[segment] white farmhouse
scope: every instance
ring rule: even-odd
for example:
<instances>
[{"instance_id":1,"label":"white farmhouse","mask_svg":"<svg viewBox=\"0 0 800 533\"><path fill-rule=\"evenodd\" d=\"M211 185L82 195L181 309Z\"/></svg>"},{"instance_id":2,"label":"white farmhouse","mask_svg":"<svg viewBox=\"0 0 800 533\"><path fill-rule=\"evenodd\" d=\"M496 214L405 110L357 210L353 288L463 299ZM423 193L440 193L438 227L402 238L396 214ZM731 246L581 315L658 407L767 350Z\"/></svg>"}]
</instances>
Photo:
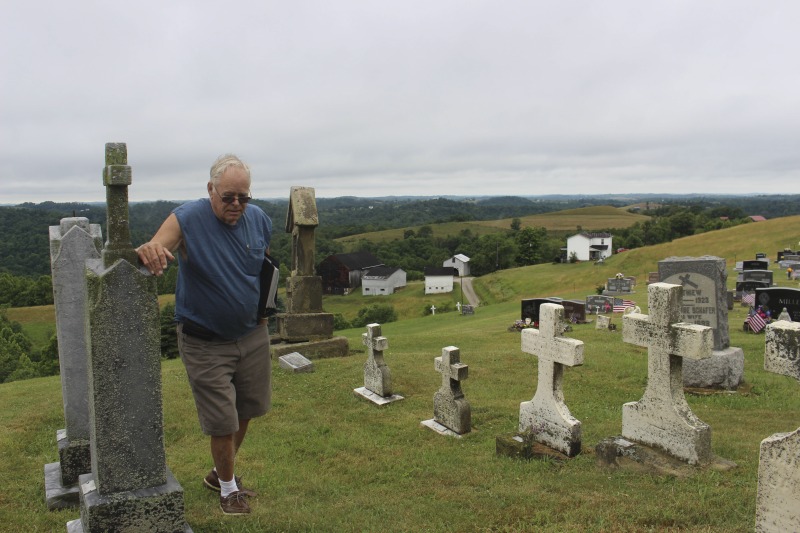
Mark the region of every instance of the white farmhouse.
<instances>
[{"instance_id":1,"label":"white farmhouse","mask_svg":"<svg viewBox=\"0 0 800 533\"><path fill-rule=\"evenodd\" d=\"M424 267L425 283L425 294L448 293L453 291L454 280L457 270L451 267Z\"/></svg>"},{"instance_id":2,"label":"white farmhouse","mask_svg":"<svg viewBox=\"0 0 800 533\"><path fill-rule=\"evenodd\" d=\"M462 254L457 254L443 262L442 266L447 267L456 268L458 276L470 276L470 271L469 264L470 258Z\"/></svg>"},{"instance_id":3,"label":"white farmhouse","mask_svg":"<svg viewBox=\"0 0 800 533\"><path fill-rule=\"evenodd\" d=\"M386 295L393 294L395 290L406 286L407 282L406 272L398 267L391 267L379 266L371 268L364 273L361 280L362 288L362 295Z\"/></svg>"},{"instance_id":4,"label":"white farmhouse","mask_svg":"<svg viewBox=\"0 0 800 533\"><path fill-rule=\"evenodd\" d=\"M609 233L595 233L583 232L572 236L567 239L567 260L568 262L574 253L576 258L581 261L594 261L610 257L612 253L612 235Z\"/></svg>"}]
</instances>

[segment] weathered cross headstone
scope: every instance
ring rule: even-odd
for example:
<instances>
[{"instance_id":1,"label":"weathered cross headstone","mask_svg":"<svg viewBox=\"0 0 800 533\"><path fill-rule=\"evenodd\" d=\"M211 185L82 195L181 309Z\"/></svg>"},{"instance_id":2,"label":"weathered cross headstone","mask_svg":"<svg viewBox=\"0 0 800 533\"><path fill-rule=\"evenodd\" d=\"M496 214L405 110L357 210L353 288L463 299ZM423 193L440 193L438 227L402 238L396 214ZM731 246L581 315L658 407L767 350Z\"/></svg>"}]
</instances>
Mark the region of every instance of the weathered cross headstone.
<instances>
[{"instance_id":1,"label":"weathered cross headstone","mask_svg":"<svg viewBox=\"0 0 800 533\"><path fill-rule=\"evenodd\" d=\"M460 362L460 349L454 346L449 346L442 349L442 356L435 358L435 368L442 376L442 385L434 396L434 419L422 422L425 425L441 432L436 426L440 426L457 435L462 435L471 431L471 412L470 405L464 397L460 383L468 378L468 366Z\"/></svg>"},{"instance_id":2,"label":"weathered cross headstone","mask_svg":"<svg viewBox=\"0 0 800 533\"><path fill-rule=\"evenodd\" d=\"M391 372L385 362L383 353L388 347L388 341L381 333L381 324L373 323L366 326L367 332L362 334L362 344L367 346L368 358L364 366L364 386L354 390L354 393L380 405L403 399L403 397L393 394Z\"/></svg>"},{"instance_id":3,"label":"weathered cross headstone","mask_svg":"<svg viewBox=\"0 0 800 533\"><path fill-rule=\"evenodd\" d=\"M711 444L711 428L694 415L685 399L682 387L682 360L687 358L698 359L709 357L713 349L712 328L693 324L679 323L679 314L682 298L682 286L659 282L648 286L648 303L650 316L634 313L623 316L623 341L632 344L648 348L648 377L646 389L641 400L623 404L622 436L633 441L662 449L677 458L692 464L704 464L712 461Z\"/></svg>"},{"instance_id":4,"label":"weathered cross headstone","mask_svg":"<svg viewBox=\"0 0 800 533\"><path fill-rule=\"evenodd\" d=\"M548 303L540 307L541 320L538 330L531 328L521 331L521 351L538 356L538 384L533 400L520 403L519 433L529 432L533 440L537 441L572 457L581 451L581 422L572 416L564 401L562 382L564 366L577 366L583 364L583 342L561 336L561 326L564 316L564 306Z\"/></svg>"},{"instance_id":5,"label":"weathered cross headstone","mask_svg":"<svg viewBox=\"0 0 800 533\"><path fill-rule=\"evenodd\" d=\"M107 189L108 239L100 258L86 261L88 327L90 435L92 472L79 477L81 509L81 518L67 524L68 532L143 531L171 532L188 530L183 513L183 490L166 466L163 433L160 351L159 312L155 278L144 269L137 268L138 258L129 238L127 188L131 183L131 168L127 164L126 145L108 143L106 147L106 164L103 177Z\"/></svg>"},{"instance_id":6,"label":"weathered cross headstone","mask_svg":"<svg viewBox=\"0 0 800 533\"><path fill-rule=\"evenodd\" d=\"M52 277L64 415L66 427L57 432L59 462L45 464L46 503L49 509L78 506L78 475L91 472L88 388L88 362L85 331L86 297L85 260L99 257L102 244L100 224L90 224L86 217L61 218L60 225L49 227Z\"/></svg>"},{"instance_id":7,"label":"weathered cross headstone","mask_svg":"<svg viewBox=\"0 0 800 533\"><path fill-rule=\"evenodd\" d=\"M776 433L762 441L760 447L755 531L782 533L788 531L796 531L800 522L800 470L797 465L800 455L800 428L790 433ZM769 324L766 329L765 362L766 370L800 379L800 323L779 321Z\"/></svg>"},{"instance_id":8,"label":"weathered cross headstone","mask_svg":"<svg viewBox=\"0 0 800 533\"><path fill-rule=\"evenodd\" d=\"M713 256L701 257L671 257L658 262L659 276L664 282L683 286L681 305L679 309L679 320L683 322L711 327L713 334L713 351L711 357L702 359L688 359L683 362L683 375L684 385L690 387L735 390L743 380L744 368L744 354L742 348L730 346L728 318L728 297L726 285L727 274L725 259Z\"/></svg>"}]
</instances>

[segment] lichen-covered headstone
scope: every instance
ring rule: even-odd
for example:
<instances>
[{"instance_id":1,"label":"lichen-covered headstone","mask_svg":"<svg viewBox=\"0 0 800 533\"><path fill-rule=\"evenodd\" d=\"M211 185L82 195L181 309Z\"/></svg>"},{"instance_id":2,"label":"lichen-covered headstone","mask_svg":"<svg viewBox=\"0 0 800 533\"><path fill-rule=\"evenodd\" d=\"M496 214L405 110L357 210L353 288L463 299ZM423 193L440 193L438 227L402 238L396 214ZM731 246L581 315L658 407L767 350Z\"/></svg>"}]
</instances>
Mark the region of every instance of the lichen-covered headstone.
<instances>
[{"instance_id":1,"label":"lichen-covered headstone","mask_svg":"<svg viewBox=\"0 0 800 533\"><path fill-rule=\"evenodd\" d=\"M760 447L756 509L756 532L777 532L796 531L800 525L800 428L790 433L776 433L762 441ZM765 336L765 370L793 377L800 380L800 323L784 321L779 321L767 325Z\"/></svg>"},{"instance_id":2,"label":"lichen-covered headstone","mask_svg":"<svg viewBox=\"0 0 800 533\"><path fill-rule=\"evenodd\" d=\"M714 346L711 327L679 322L679 314L682 298L682 286L664 283L657 283L648 285L648 303L650 316L634 313L623 316L623 341L632 344L648 348L648 378L645 393L640 401L623 404L622 436L627 439L664 450L673 456L690 464L706 464L712 461L711 442L711 428L694 414L685 399L683 391L682 358L699 359L709 357Z\"/></svg>"},{"instance_id":3,"label":"lichen-covered headstone","mask_svg":"<svg viewBox=\"0 0 800 533\"><path fill-rule=\"evenodd\" d=\"M683 363L683 373L684 385L688 387L735 390L743 380L744 368L744 354L742 348L730 346L728 315L727 271L725 259L713 256L700 257L671 257L658 262L659 275L662 282L680 285L683 287L679 316L681 322L707 326L712 328L714 345L711 357L700 359L686 359Z\"/></svg>"},{"instance_id":4,"label":"lichen-covered headstone","mask_svg":"<svg viewBox=\"0 0 800 533\"><path fill-rule=\"evenodd\" d=\"M468 366L460 362L460 349L454 346L449 346L442 349L442 356L435 358L435 369L442 375L442 385L434 396L434 422L459 435L471 432L471 410L461 388L461 382L468 378Z\"/></svg>"},{"instance_id":5,"label":"lichen-covered headstone","mask_svg":"<svg viewBox=\"0 0 800 533\"><path fill-rule=\"evenodd\" d=\"M126 145L108 143L106 147L106 164L103 177L107 188L108 238L100 258L86 261L88 329L90 436L92 472L79 477L81 509L81 519L68 523L68 530L88 532L128 531L174 532L187 530L183 509L183 490L166 466L164 447L160 357L159 312L155 278L138 265L138 258L129 239L127 189L131 182L131 168L127 164Z\"/></svg>"},{"instance_id":6,"label":"lichen-covered headstone","mask_svg":"<svg viewBox=\"0 0 800 533\"><path fill-rule=\"evenodd\" d=\"M385 361L383 352L388 348L388 340L382 334L380 324L374 323L366 326L367 332L362 334L362 344L367 347L368 358L364 365L364 386L353 390L355 394L363 397L379 405L384 405L404 398L393 393L393 389L391 372Z\"/></svg>"},{"instance_id":7,"label":"lichen-covered headstone","mask_svg":"<svg viewBox=\"0 0 800 533\"><path fill-rule=\"evenodd\" d=\"M564 306L546 302L539 308L540 318L539 329L529 328L521 332L521 340L522 352L538 356L538 384L533 400L520 403L519 428L520 433L529 432L532 439L572 457L581 451L581 422L572 416L564 401L562 382L564 366L577 366L583 364L583 341L563 337L561 333L564 314Z\"/></svg>"},{"instance_id":8,"label":"lichen-covered headstone","mask_svg":"<svg viewBox=\"0 0 800 533\"><path fill-rule=\"evenodd\" d=\"M86 217L61 218L60 224L49 228L52 277L65 427L56 434L60 462L45 464L45 478L46 500L49 509L78 506L78 475L91 472L88 388L88 361L85 331L86 297L85 263L87 259L99 258L102 238L99 224L90 224Z\"/></svg>"}]
</instances>

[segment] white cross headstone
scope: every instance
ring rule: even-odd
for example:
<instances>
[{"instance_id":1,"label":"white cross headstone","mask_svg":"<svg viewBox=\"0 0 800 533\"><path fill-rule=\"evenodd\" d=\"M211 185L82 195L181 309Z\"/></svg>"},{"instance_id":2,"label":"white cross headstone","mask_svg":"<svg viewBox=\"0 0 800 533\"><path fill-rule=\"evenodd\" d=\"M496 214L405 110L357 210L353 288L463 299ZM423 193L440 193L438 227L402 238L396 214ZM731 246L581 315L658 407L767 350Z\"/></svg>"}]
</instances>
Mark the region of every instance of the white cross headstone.
<instances>
[{"instance_id":1,"label":"white cross headstone","mask_svg":"<svg viewBox=\"0 0 800 533\"><path fill-rule=\"evenodd\" d=\"M456 306L459 313L461 312L461 309L462 305L460 301L458 302L457 302Z\"/></svg>"},{"instance_id":2,"label":"white cross headstone","mask_svg":"<svg viewBox=\"0 0 800 533\"><path fill-rule=\"evenodd\" d=\"M468 376L468 366L460 362L460 350L454 346L449 346L442 349L442 356L435 358L435 369L442 374L442 384L439 390L434 394L434 420L457 434L464 434L471 431L471 412L470 407L461 389L461 381L466 380Z\"/></svg>"},{"instance_id":3,"label":"white cross headstone","mask_svg":"<svg viewBox=\"0 0 800 533\"><path fill-rule=\"evenodd\" d=\"M711 451L711 428L694 414L685 399L683 391L682 358L700 359L710 357L713 349L713 333L710 327L678 322L682 297L682 286L664 283L653 283L648 286L648 302L650 316L634 313L623 316L623 341L632 344L648 348L648 379L646 389L640 401L623 404L622 436L630 440L657 447L690 464L701 464L710 462L713 457Z\"/></svg>"},{"instance_id":4,"label":"white cross headstone","mask_svg":"<svg viewBox=\"0 0 800 533\"><path fill-rule=\"evenodd\" d=\"M433 316L434 314L435 316L435 311L436 309L435 305L432 305L430 309Z\"/></svg>"},{"instance_id":5,"label":"white cross headstone","mask_svg":"<svg viewBox=\"0 0 800 533\"><path fill-rule=\"evenodd\" d=\"M538 383L535 395L532 400L520 403L519 432L531 431L533 439L561 452L570 457L577 455L581 449L581 422L572 416L564 401L562 383L564 366L577 366L583 364L583 341L561 337L564 306L547 302L540 307L540 316L539 329L529 328L522 331L521 348L523 352L538 356Z\"/></svg>"},{"instance_id":6,"label":"white cross headstone","mask_svg":"<svg viewBox=\"0 0 800 533\"><path fill-rule=\"evenodd\" d=\"M385 337L381 335L381 328L380 324L374 323L366 326L367 332L362 334L362 342L367 348L368 354L368 358L364 366L364 384L365 388L382 397L387 397L392 395L392 388L391 373L389 368L386 364L383 355L384 350L388 349L388 341Z\"/></svg>"},{"instance_id":7,"label":"white cross headstone","mask_svg":"<svg viewBox=\"0 0 800 533\"><path fill-rule=\"evenodd\" d=\"M800 469L798 469L798 457L800 457L800 428L791 433L776 433L762 441L760 447L756 509L756 532L780 532L797 530L800 519ZM765 370L800 379L800 323L784 321L778 321L767 325L765 336Z\"/></svg>"}]
</instances>

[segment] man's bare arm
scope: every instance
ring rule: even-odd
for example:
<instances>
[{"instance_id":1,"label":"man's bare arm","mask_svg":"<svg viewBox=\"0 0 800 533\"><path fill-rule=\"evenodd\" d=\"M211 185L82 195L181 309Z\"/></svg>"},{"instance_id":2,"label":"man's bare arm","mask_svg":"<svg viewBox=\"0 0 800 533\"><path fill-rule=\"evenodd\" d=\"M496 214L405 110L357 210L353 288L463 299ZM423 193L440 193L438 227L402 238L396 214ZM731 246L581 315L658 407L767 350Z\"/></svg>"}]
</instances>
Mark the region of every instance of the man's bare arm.
<instances>
[{"instance_id":1,"label":"man's bare arm","mask_svg":"<svg viewBox=\"0 0 800 533\"><path fill-rule=\"evenodd\" d=\"M172 252L177 249L182 240L182 232L179 223L175 214L170 214L150 241L138 247L136 251L142 264L154 275L162 275L164 270L170 261L174 260L174 256Z\"/></svg>"}]
</instances>

